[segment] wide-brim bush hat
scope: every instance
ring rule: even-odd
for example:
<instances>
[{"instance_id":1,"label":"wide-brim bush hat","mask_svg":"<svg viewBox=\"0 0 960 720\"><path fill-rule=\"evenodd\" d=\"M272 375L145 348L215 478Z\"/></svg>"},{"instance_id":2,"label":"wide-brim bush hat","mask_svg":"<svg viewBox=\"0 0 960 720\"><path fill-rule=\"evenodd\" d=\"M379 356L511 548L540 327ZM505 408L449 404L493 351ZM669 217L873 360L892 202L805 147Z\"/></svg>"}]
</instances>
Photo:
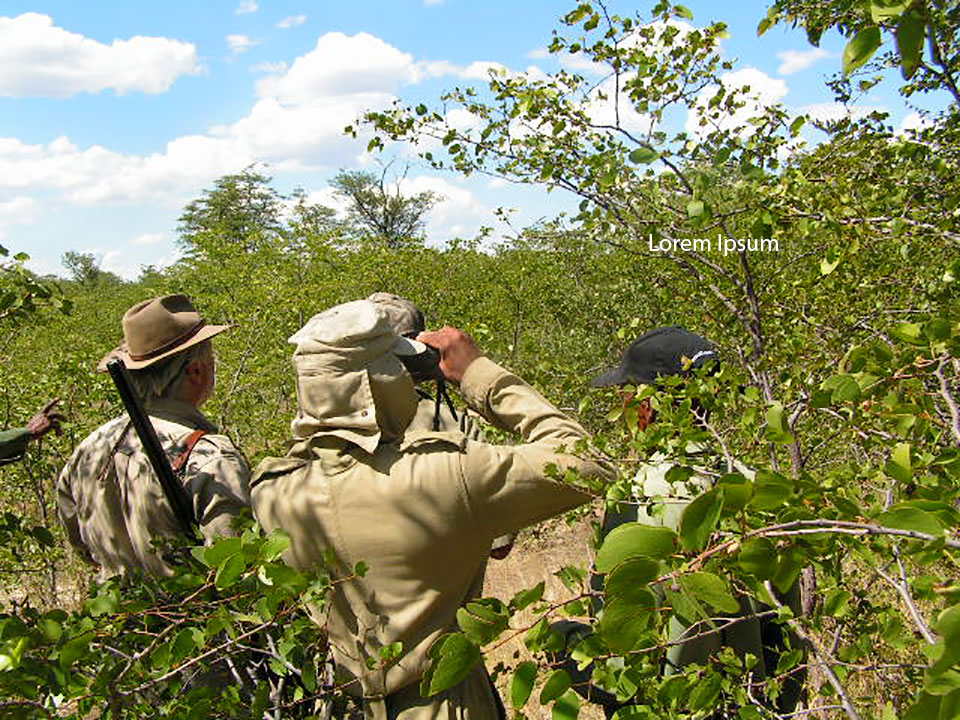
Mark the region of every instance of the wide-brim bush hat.
<instances>
[{"instance_id":1,"label":"wide-brim bush hat","mask_svg":"<svg viewBox=\"0 0 960 720\"><path fill-rule=\"evenodd\" d=\"M428 347L421 342L398 335L381 304L365 300L359 300L338 305L314 316L288 340L296 346L292 361L297 375L298 413L290 425L295 440L304 440L319 436L335 436L357 445L372 454L380 443L392 441L402 435L416 413L418 399L412 379L402 363L402 358L426 353Z\"/></svg>"},{"instance_id":2,"label":"wide-brim bush hat","mask_svg":"<svg viewBox=\"0 0 960 720\"><path fill-rule=\"evenodd\" d=\"M115 358L120 358L129 370L143 369L205 341L230 328L230 325L208 325L189 299L184 294L172 294L143 301L128 309L122 320L124 342L101 359L97 366L98 371L105 371L107 362Z\"/></svg>"},{"instance_id":3,"label":"wide-brim bush hat","mask_svg":"<svg viewBox=\"0 0 960 720\"><path fill-rule=\"evenodd\" d=\"M392 326L398 335L415 338L419 333L425 331L425 319L421 310L410 300L394 294L385 292L376 292L365 299L378 305L386 314Z\"/></svg>"},{"instance_id":4,"label":"wide-brim bush hat","mask_svg":"<svg viewBox=\"0 0 960 720\"><path fill-rule=\"evenodd\" d=\"M697 369L710 360L717 360L716 350L713 344L704 338L679 326L671 326L651 330L633 342L626 350L619 366L611 369L597 377L591 383L592 387L600 387L633 384L654 384L658 377L683 374L691 369Z\"/></svg>"}]
</instances>

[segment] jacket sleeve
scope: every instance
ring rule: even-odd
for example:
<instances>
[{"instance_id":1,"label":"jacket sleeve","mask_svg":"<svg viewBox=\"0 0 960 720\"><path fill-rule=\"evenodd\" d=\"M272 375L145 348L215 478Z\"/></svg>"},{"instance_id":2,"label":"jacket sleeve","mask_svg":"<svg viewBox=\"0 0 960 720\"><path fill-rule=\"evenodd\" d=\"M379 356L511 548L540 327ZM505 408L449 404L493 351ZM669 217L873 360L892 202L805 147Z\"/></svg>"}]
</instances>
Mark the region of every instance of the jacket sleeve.
<instances>
[{"instance_id":1,"label":"jacket sleeve","mask_svg":"<svg viewBox=\"0 0 960 720\"><path fill-rule=\"evenodd\" d=\"M520 434L526 443L519 445L507 446L468 442L461 462L470 510L479 531L496 537L556 515L590 500L592 496L583 483L578 487L548 478L545 471L546 465L555 464L561 473L568 469L577 470L580 481L612 481L615 472L610 464L597 458L581 457L572 454L575 444L589 437L584 428L561 412L522 380L482 356L469 365L461 384L461 393L470 406L492 424Z\"/></svg>"},{"instance_id":2,"label":"jacket sleeve","mask_svg":"<svg viewBox=\"0 0 960 720\"><path fill-rule=\"evenodd\" d=\"M25 428L17 428L4 431L0 431L0 461L11 461L17 459L23 455L30 440L32 435L29 429Z\"/></svg>"},{"instance_id":3,"label":"jacket sleeve","mask_svg":"<svg viewBox=\"0 0 960 720\"><path fill-rule=\"evenodd\" d=\"M219 536L231 536L236 534L233 525L234 519L250 506L250 468L243 454L224 436L206 435L196 446L191 454L185 477L188 483L188 491L193 498L194 512L204 536L208 542Z\"/></svg>"}]
</instances>

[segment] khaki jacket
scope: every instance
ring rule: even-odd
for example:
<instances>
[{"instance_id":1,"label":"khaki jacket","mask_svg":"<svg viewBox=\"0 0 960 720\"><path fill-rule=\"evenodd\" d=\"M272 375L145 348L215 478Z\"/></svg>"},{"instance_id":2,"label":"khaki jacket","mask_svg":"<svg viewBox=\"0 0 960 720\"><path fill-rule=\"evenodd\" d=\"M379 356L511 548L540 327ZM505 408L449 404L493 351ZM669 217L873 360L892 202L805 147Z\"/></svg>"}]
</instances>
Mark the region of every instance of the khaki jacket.
<instances>
[{"instance_id":1,"label":"khaki jacket","mask_svg":"<svg viewBox=\"0 0 960 720\"><path fill-rule=\"evenodd\" d=\"M155 540L165 537L179 537L182 533L134 430L125 416L106 423L81 442L60 474L57 484L58 513L71 543L82 556L100 566L100 580L135 570L157 575L171 575L171 570L154 545ZM189 435L198 428L208 431L193 448L183 475L183 487L206 539L232 534L232 519L249 506L249 466L242 454L226 436L216 434L216 427L195 407L182 402L158 401L147 408L159 440L172 462L180 454Z\"/></svg>"},{"instance_id":2,"label":"khaki jacket","mask_svg":"<svg viewBox=\"0 0 960 720\"><path fill-rule=\"evenodd\" d=\"M502 447L471 441L458 431L441 433L409 431L400 441L381 443L370 453L341 436L320 432L294 446L286 458L265 459L252 479L253 512L266 529L283 528L293 540L285 559L297 569L320 567L326 547L336 552L339 576L348 577L357 563L364 561L370 568L364 577L337 584L323 613L316 607L315 620L326 625L341 680L353 681L348 690L367 699L367 717L384 717L384 703L391 718L415 719L442 718L485 720L498 716L492 690L483 668L478 668L460 685L431 699L420 699L416 688L428 663L428 649L442 634L457 630L456 611L465 602L485 564L493 538L561 513L591 499L587 493L544 477L545 464L577 468L583 478L612 478L610 466L557 451L586 437L585 429L561 413L530 386L484 357L472 362L461 383L461 393L471 408L490 422L521 434L527 444ZM379 649L401 641L404 654L387 667L380 667ZM301 385L301 413L310 393Z\"/></svg>"}]
</instances>

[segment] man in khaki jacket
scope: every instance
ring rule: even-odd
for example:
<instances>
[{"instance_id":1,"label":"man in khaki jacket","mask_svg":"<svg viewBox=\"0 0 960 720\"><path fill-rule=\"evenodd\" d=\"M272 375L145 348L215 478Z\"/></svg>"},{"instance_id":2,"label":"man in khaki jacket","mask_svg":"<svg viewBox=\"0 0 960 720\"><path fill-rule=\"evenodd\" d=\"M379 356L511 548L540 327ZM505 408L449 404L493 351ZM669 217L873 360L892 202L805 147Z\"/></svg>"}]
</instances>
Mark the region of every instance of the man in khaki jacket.
<instances>
[{"instance_id":1,"label":"man in khaki jacket","mask_svg":"<svg viewBox=\"0 0 960 720\"><path fill-rule=\"evenodd\" d=\"M395 335L384 312L371 302L357 300L316 315L292 337L300 407L292 426L295 443L286 457L264 460L251 481L255 515L266 529L283 528L293 540L285 559L300 570L322 566L327 548L337 556L336 576L347 579L361 560L369 565L366 575L336 584L323 610L315 607L315 619L327 628L340 682L363 701L365 717L372 720L491 720L499 716L495 692L481 664L456 687L429 698L421 698L418 685L428 664L428 650L439 637L457 629L455 613L465 599L495 537L558 514L591 499L587 493L544 477L547 463L578 470L583 481L611 478L609 466L562 452L586 437L586 432L518 378L482 356L470 338L452 327L418 336L441 352L440 370L459 387L467 404L490 422L523 435L526 445L498 446L471 441L458 432L405 432L417 410L417 395L399 357L424 351L421 344ZM380 649L402 642L402 654L391 663L381 663Z\"/></svg>"},{"instance_id":2,"label":"man in khaki jacket","mask_svg":"<svg viewBox=\"0 0 960 720\"><path fill-rule=\"evenodd\" d=\"M182 483L182 490L206 539L232 534L233 519L249 506L249 467L242 453L199 410L212 394L215 382L215 363L210 339L230 326L207 325L185 295L170 295L138 303L123 316L124 344L105 356L97 367L102 371L112 357L122 358L160 441ZM179 536L181 529L126 414L103 425L81 442L60 474L57 485L58 512L70 542L83 558L98 566L100 579L136 571L165 576L172 572L155 543L161 538Z\"/></svg>"},{"instance_id":3,"label":"man in khaki jacket","mask_svg":"<svg viewBox=\"0 0 960 720\"><path fill-rule=\"evenodd\" d=\"M446 432L457 430L471 440L485 442L485 434L479 422L466 411L458 413L443 403L445 391L438 382L435 396L431 396L421 385L433 378L421 379L413 371L414 381L417 385L418 403L416 415L407 428L407 432L432 430ZM386 314L391 327L398 336L414 339L427 329L423 312L410 300L390 293L378 292L370 295L366 299L379 305L382 311ZM496 538L491 545L490 557L499 560L506 558L512 549L516 534L511 533ZM475 596L479 597L482 591L483 577L482 572L478 579Z\"/></svg>"}]
</instances>

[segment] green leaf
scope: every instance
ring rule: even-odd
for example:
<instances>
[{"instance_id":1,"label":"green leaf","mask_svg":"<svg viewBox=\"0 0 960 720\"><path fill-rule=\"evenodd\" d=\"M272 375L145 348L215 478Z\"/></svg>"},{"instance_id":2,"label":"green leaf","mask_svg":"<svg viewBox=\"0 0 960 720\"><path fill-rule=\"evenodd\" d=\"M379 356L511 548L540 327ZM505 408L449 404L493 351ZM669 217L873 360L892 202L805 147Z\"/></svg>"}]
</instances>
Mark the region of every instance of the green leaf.
<instances>
[{"instance_id":1,"label":"green leaf","mask_svg":"<svg viewBox=\"0 0 960 720\"><path fill-rule=\"evenodd\" d=\"M867 62L881 44L881 33L878 26L870 26L861 30L849 41L844 50L843 57L843 72L846 77Z\"/></svg>"},{"instance_id":2,"label":"green leaf","mask_svg":"<svg viewBox=\"0 0 960 720\"><path fill-rule=\"evenodd\" d=\"M834 404L857 401L860 397L861 392L859 383L852 375L845 374L830 377L822 384L823 390L831 390L831 402Z\"/></svg>"},{"instance_id":3,"label":"green leaf","mask_svg":"<svg viewBox=\"0 0 960 720\"><path fill-rule=\"evenodd\" d=\"M628 652L634 649L639 639L648 631L656 605L656 599L649 590L643 590L631 595L630 599L616 598L605 606L599 625L600 635L609 647L616 652Z\"/></svg>"},{"instance_id":4,"label":"green leaf","mask_svg":"<svg viewBox=\"0 0 960 720\"><path fill-rule=\"evenodd\" d=\"M925 677L923 687L926 692L938 696L946 696L956 691L960 690L960 672L953 670L949 670L939 674L929 674Z\"/></svg>"},{"instance_id":5,"label":"green leaf","mask_svg":"<svg viewBox=\"0 0 960 720\"><path fill-rule=\"evenodd\" d=\"M193 652L203 641L203 633L195 628L185 628L176 635L171 645L170 652L171 661L175 663L181 662Z\"/></svg>"},{"instance_id":6,"label":"green leaf","mask_svg":"<svg viewBox=\"0 0 960 720\"><path fill-rule=\"evenodd\" d=\"M539 697L540 704L545 705L555 700L566 692L572 686L572 680L568 672L563 669L558 669L553 671L548 677Z\"/></svg>"},{"instance_id":7,"label":"green leaf","mask_svg":"<svg viewBox=\"0 0 960 720\"><path fill-rule=\"evenodd\" d=\"M836 250L830 250L827 254L825 258L820 261L820 272L822 276L830 275L838 266L842 259L842 255Z\"/></svg>"},{"instance_id":8,"label":"green leaf","mask_svg":"<svg viewBox=\"0 0 960 720\"><path fill-rule=\"evenodd\" d=\"M680 520L679 536L683 549L688 551L703 549L717 525L720 517L723 505L723 495L722 491L715 489L700 495L691 502L684 510Z\"/></svg>"},{"instance_id":9,"label":"green leaf","mask_svg":"<svg viewBox=\"0 0 960 720\"><path fill-rule=\"evenodd\" d=\"M767 429L766 430L766 439L772 442L786 444L793 442L793 435L788 429L784 415L784 406L780 403L772 403L766 412Z\"/></svg>"},{"instance_id":10,"label":"green leaf","mask_svg":"<svg viewBox=\"0 0 960 720\"><path fill-rule=\"evenodd\" d=\"M894 2L873 0L870 4L871 18L873 22L879 24L891 19L894 19L901 15L913 2L913 0L894 0Z\"/></svg>"},{"instance_id":11,"label":"green leaf","mask_svg":"<svg viewBox=\"0 0 960 720\"><path fill-rule=\"evenodd\" d=\"M942 698L939 713L939 720L960 720L960 688Z\"/></svg>"},{"instance_id":12,"label":"green leaf","mask_svg":"<svg viewBox=\"0 0 960 720\"><path fill-rule=\"evenodd\" d=\"M605 539L597 554L596 561L596 570L601 573L607 573L622 562L633 557L646 557L661 560L671 556L676 551L676 534L668 528L646 525L639 523L625 523L612 531Z\"/></svg>"},{"instance_id":13,"label":"green leaf","mask_svg":"<svg viewBox=\"0 0 960 720\"><path fill-rule=\"evenodd\" d=\"M902 77L906 80L910 80L918 68L921 60L926 31L923 19L919 13L911 11L902 16L896 30L896 39L900 60Z\"/></svg>"},{"instance_id":14,"label":"green leaf","mask_svg":"<svg viewBox=\"0 0 960 720\"><path fill-rule=\"evenodd\" d=\"M517 612L542 599L545 588L545 581L540 581L535 587L517 592L511 600L509 604L510 608Z\"/></svg>"},{"instance_id":15,"label":"green leaf","mask_svg":"<svg viewBox=\"0 0 960 720\"><path fill-rule=\"evenodd\" d=\"M519 664L514 674L511 684L511 704L514 710L518 711L525 705L531 694L536 681L538 670L537 664L531 661L524 661Z\"/></svg>"},{"instance_id":16,"label":"green leaf","mask_svg":"<svg viewBox=\"0 0 960 720\"><path fill-rule=\"evenodd\" d=\"M274 530L265 539L260 549L260 556L266 562L272 562L281 556L290 547L290 538L288 534L281 530Z\"/></svg>"},{"instance_id":17,"label":"green leaf","mask_svg":"<svg viewBox=\"0 0 960 720\"><path fill-rule=\"evenodd\" d=\"M851 593L845 590L835 589L827 593L824 603L823 610L824 614L833 617L842 617L849 613L851 596Z\"/></svg>"},{"instance_id":18,"label":"green leaf","mask_svg":"<svg viewBox=\"0 0 960 720\"><path fill-rule=\"evenodd\" d=\"M87 601L86 608L90 615L97 617L108 614L114 613L119 607L119 595L116 590L101 590L97 596Z\"/></svg>"},{"instance_id":19,"label":"green leaf","mask_svg":"<svg viewBox=\"0 0 960 720\"><path fill-rule=\"evenodd\" d=\"M715 705L721 691L722 677L716 673L712 673L707 677L694 685L689 697L688 703L691 710L704 710Z\"/></svg>"},{"instance_id":20,"label":"green leaf","mask_svg":"<svg viewBox=\"0 0 960 720\"><path fill-rule=\"evenodd\" d=\"M939 718L939 711L941 698L927 693L921 693L919 697L915 703L909 707L903 715L901 720L931 720L935 718Z\"/></svg>"},{"instance_id":21,"label":"green leaf","mask_svg":"<svg viewBox=\"0 0 960 720\"><path fill-rule=\"evenodd\" d=\"M910 444L906 443L898 443L891 453L890 457L885 466L885 473L899 482L905 484L909 483L912 478L911 449Z\"/></svg>"},{"instance_id":22,"label":"green leaf","mask_svg":"<svg viewBox=\"0 0 960 720\"><path fill-rule=\"evenodd\" d=\"M455 686L464 680L473 668L482 659L481 650L464 635L459 632L443 636L437 640L431 648L429 654L431 662L421 681L421 695L427 697L444 691Z\"/></svg>"},{"instance_id":23,"label":"green leaf","mask_svg":"<svg viewBox=\"0 0 960 720\"><path fill-rule=\"evenodd\" d=\"M692 21L694 18L692 11L686 7L682 5L676 5L673 9L674 13L678 16Z\"/></svg>"},{"instance_id":24,"label":"green leaf","mask_svg":"<svg viewBox=\"0 0 960 720\"><path fill-rule=\"evenodd\" d=\"M922 326L918 323L899 323L890 329L889 333L895 338L903 342L914 345L925 345L927 342L923 335Z\"/></svg>"},{"instance_id":25,"label":"green leaf","mask_svg":"<svg viewBox=\"0 0 960 720\"><path fill-rule=\"evenodd\" d=\"M932 668L932 672L939 673L943 672L955 664L960 658L960 605L954 605L941 613L938 617L934 628L941 638L938 644L943 646L943 653Z\"/></svg>"},{"instance_id":26,"label":"green leaf","mask_svg":"<svg viewBox=\"0 0 960 720\"><path fill-rule=\"evenodd\" d=\"M60 667L63 671L67 671L73 663L86 655L89 649L91 635L85 635L68 640L59 650L58 656Z\"/></svg>"},{"instance_id":27,"label":"green leaf","mask_svg":"<svg viewBox=\"0 0 960 720\"><path fill-rule=\"evenodd\" d=\"M793 493L793 482L781 474L765 470L758 470L755 476L754 485L754 493L749 505L757 510L774 510L782 507Z\"/></svg>"},{"instance_id":28,"label":"green leaf","mask_svg":"<svg viewBox=\"0 0 960 720\"><path fill-rule=\"evenodd\" d=\"M778 555L776 565L776 570L772 579L774 586L782 593L789 592L797 580L803 568L807 563L807 559L803 551L795 545L781 551Z\"/></svg>"},{"instance_id":29,"label":"green leaf","mask_svg":"<svg viewBox=\"0 0 960 720\"><path fill-rule=\"evenodd\" d=\"M656 151L649 147L642 147L634 150L629 154L629 158L633 163L640 164L647 164L651 163L657 159L659 155Z\"/></svg>"},{"instance_id":30,"label":"green leaf","mask_svg":"<svg viewBox=\"0 0 960 720\"><path fill-rule=\"evenodd\" d=\"M224 560L230 556L240 552L242 548L242 540L238 537L230 537L217 540L213 545L202 549L202 557L198 558L209 568L219 567Z\"/></svg>"},{"instance_id":31,"label":"green leaf","mask_svg":"<svg viewBox=\"0 0 960 720\"><path fill-rule=\"evenodd\" d=\"M733 515L741 511L747 504L752 496L753 490L753 484L738 471L721 476L716 483L716 487L723 492L724 501L722 515L726 516Z\"/></svg>"},{"instance_id":32,"label":"green leaf","mask_svg":"<svg viewBox=\"0 0 960 720\"><path fill-rule=\"evenodd\" d=\"M702 216L704 214L705 206L703 201L699 200L693 200L687 204L687 213L689 218L694 218Z\"/></svg>"},{"instance_id":33,"label":"green leaf","mask_svg":"<svg viewBox=\"0 0 960 720\"><path fill-rule=\"evenodd\" d=\"M942 534L944 530L943 526L937 516L915 507L905 506L900 507L895 506L888 511L883 513L876 517L876 522L882 526L919 532L931 535L938 536Z\"/></svg>"},{"instance_id":34,"label":"green leaf","mask_svg":"<svg viewBox=\"0 0 960 720\"><path fill-rule=\"evenodd\" d=\"M790 129L791 137L797 137L806 122L807 118L804 114L794 119L790 125Z\"/></svg>"},{"instance_id":35,"label":"green leaf","mask_svg":"<svg viewBox=\"0 0 960 720\"><path fill-rule=\"evenodd\" d=\"M581 702L579 697L574 691L569 690L555 702L551 714L551 720L576 720L578 716Z\"/></svg>"},{"instance_id":36,"label":"green leaf","mask_svg":"<svg viewBox=\"0 0 960 720\"><path fill-rule=\"evenodd\" d=\"M218 590L223 590L232 586L242 575L246 568L246 564L242 553L236 553L223 560L218 567L215 579L215 585Z\"/></svg>"},{"instance_id":37,"label":"green leaf","mask_svg":"<svg viewBox=\"0 0 960 720\"><path fill-rule=\"evenodd\" d=\"M707 603L717 611L730 614L738 612L740 608L739 604L730 592L727 585L720 577L708 572L698 572L680 576L679 582L686 591L699 601Z\"/></svg>"},{"instance_id":38,"label":"green leaf","mask_svg":"<svg viewBox=\"0 0 960 720\"><path fill-rule=\"evenodd\" d=\"M627 601L633 600L646 591L645 587L659 575L660 567L659 563L652 559L644 557L638 557L627 560L616 566L606 579L604 589L606 598L610 600L619 597Z\"/></svg>"},{"instance_id":39,"label":"green leaf","mask_svg":"<svg viewBox=\"0 0 960 720\"><path fill-rule=\"evenodd\" d=\"M501 601L494 598L484 598L479 600L467 603L465 607L459 608L456 614L457 623L466 636L475 643L482 646L490 642L501 634L507 628L509 621L509 614L505 606Z\"/></svg>"},{"instance_id":40,"label":"green leaf","mask_svg":"<svg viewBox=\"0 0 960 720\"><path fill-rule=\"evenodd\" d=\"M738 556L738 563L744 571L762 580L770 579L774 575L775 565L773 559L776 553L775 546L769 539L760 537L748 540L742 544Z\"/></svg>"}]
</instances>

